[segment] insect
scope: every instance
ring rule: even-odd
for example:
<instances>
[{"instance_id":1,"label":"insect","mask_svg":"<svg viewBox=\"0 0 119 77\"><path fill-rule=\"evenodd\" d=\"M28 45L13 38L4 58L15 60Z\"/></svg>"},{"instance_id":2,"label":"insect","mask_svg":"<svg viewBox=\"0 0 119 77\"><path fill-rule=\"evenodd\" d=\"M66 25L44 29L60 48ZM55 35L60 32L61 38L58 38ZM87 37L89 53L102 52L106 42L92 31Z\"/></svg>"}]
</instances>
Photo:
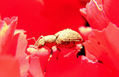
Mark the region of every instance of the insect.
<instances>
[{"instance_id":1,"label":"insect","mask_svg":"<svg viewBox=\"0 0 119 77\"><path fill-rule=\"evenodd\" d=\"M65 29L61 31L60 31L53 35L41 36L40 36L34 45L35 46L39 48L43 46L51 44L50 45L50 46L57 45L57 46L66 45L72 44L76 45L74 44L83 42L83 39L79 33L71 29Z\"/></svg>"},{"instance_id":2,"label":"insect","mask_svg":"<svg viewBox=\"0 0 119 77\"><path fill-rule=\"evenodd\" d=\"M79 33L71 29L65 29L61 31L60 31L53 35L41 36L40 36L34 45L35 47L40 48L44 46L48 46L51 50L51 57L53 53L52 47L55 46L56 46L59 51L60 51L59 47L64 47L71 48L76 47L76 44L84 42L83 41L83 39Z\"/></svg>"}]
</instances>

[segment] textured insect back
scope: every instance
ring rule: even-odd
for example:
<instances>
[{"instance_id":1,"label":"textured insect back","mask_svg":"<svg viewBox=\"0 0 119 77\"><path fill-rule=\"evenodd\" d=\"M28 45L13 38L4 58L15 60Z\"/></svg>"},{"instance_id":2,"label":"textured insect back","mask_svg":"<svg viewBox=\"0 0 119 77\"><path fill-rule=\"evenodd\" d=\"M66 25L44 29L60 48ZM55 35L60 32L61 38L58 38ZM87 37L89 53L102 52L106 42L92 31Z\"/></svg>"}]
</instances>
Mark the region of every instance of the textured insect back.
<instances>
[{"instance_id":1,"label":"textured insect back","mask_svg":"<svg viewBox=\"0 0 119 77\"><path fill-rule=\"evenodd\" d=\"M57 37L56 42L58 44L66 43L75 42L79 42L83 41L83 39L79 33L71 29L65 29L63 30L58 32L54 35Z\"/></svg>"},{"instance_id":2,"label":"textured insect back","mask_svg":"<svg viewBox=\"0 0 119 77\"><path fill-rule=\"evenodd\" d=\"M44 37L45 45L46 46L50 48L52 48L52 46L56 45L56 36L52 35L48 35Z\"/></svg>"}]
</instances>

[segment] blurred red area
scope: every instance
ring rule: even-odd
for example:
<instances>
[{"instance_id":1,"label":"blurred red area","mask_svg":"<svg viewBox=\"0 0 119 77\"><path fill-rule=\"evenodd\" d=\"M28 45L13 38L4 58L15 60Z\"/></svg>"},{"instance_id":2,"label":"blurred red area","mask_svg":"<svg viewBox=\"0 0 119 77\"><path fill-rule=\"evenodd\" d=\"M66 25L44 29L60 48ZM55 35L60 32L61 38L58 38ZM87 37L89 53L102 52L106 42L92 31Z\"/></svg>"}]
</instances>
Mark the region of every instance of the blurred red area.
<instances>
[{"instance_id":1,"label":"blurred red area","mask_svg":"<svg viewBox=\"0 0 119 77\"><path fill-rule=\"evenodd\" d=\"M65 28L71 28L77 31L78 31L78 27L82 25L85 25L85 21L83 17L81 15L79 11L80 5L80 1L78 0L46 0L42 0L44 2L41 2L41 0L4 0L0 0L0 14L2 18L7 17L18 16L18 24L17 28L19 29L23 29L27 31L28 37L34 37L38 38L41 35L45 35L54 34L56 32L61 30Z\"/></svg>"},{"instance_id":2,"label":"blurred red area","mask_svg":"<svg viewBox=\"0 0 119 77\"><path fill-rule=\"evenodd\" d=\"M16 60L11 56L6 56L0 55L0 77L20 77L20 73L19 64L17 60Z\"/></svg>"}]
</instances>

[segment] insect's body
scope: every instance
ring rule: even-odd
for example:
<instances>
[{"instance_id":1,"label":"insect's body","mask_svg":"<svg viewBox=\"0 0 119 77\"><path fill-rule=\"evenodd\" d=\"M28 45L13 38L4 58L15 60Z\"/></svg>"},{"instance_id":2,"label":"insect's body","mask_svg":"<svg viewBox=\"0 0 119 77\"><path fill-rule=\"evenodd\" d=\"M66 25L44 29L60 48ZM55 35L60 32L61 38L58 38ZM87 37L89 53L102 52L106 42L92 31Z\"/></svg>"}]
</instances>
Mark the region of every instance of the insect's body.
<instances>
[{"instance_id":1,"label":"insect's body","mask_svg":"<svg viewBox=\"0 0 119 77\"><path fill-rule=\"evenodd\" d=\"M40 48L46 45L46 46L51 47L57 43L55 43L56 39L56 36L52 35L47 35L49 36L43 36L39 37L35 44L36 47Z\"/></svg>"},{"instance_id":2,"label":"insect's body","mask_svg":"<svg viewBox=\"0 0 119 77\"><path fill-rule=\"evenodd\" d=\"M65 29L63 30L58 32L54 35L57 37L56 42L58 46L69 47L69 48L74 47L77 43L81 43L83 40L79 33L73 30L69 29Z\"/></svg>"},{"instance_id":3,"label":"insect's body","mask_svg":"<svg viewBox=\"0 0 119 77\"><path fill-rule=\"evenodd\" d=\"M48 60L50 60L51 57L53 53L52 47L55 46L56 46L59 52L60 52L60 51L59 47L72 48L76 48L76 44L78 43L82 43L83 41L83 39L78 32L75 31L70 29L65 29L61 31L60 31L53 35L44 36L40 36L36 42L34 46L38 48L40 48L44 46L46 46L50 48L51 50L51 55L50 55Z\"/></svg>"},{"instance_id":4,"label":"insect's body","mask_svg":"<svg viewBox=\"0 0 119 77\"><path fill-rule=\"evenodd\" d=\"M70 29L65 29L61 31L60 31L53 35L44 36L38 37L40 38L36 41L35 46L39 48L43 46L46 46L51 47L55 45L58 46L69 47L73 47L77 44L75 43L81 43L83 40L79 33Z\"/></svg>"}]
</instances>

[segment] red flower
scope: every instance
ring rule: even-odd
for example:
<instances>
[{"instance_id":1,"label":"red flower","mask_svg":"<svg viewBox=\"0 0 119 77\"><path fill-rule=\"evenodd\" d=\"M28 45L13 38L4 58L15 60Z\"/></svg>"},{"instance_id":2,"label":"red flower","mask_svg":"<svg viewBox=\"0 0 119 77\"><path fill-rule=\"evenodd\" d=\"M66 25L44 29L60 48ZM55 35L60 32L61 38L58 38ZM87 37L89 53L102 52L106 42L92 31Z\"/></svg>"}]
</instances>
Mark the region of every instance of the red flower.
<instances>
[{"instance_id":1,"label":"red flower","mask_svg":"<svg viewBox=\"0 0 119 77\"><path fill-rule=\"evenodd\" d=\"M117 16L118 17L117 13L113 16L112 17L108 16L113 14L109 11L110 3L114 4L116 2L114 2L110 0L91 0L86 6L86 3L89 1L87 0L86 1L84 5L79 3L85 0L77 1L79 0L61 0L57 1L53 0L41 0L43 1L35 0L29 0L31 1L26 0L16 1L12 0L15 2L10 2L11 6L6 10L9 11L10 9L10 12L5 12L1 10L7 8L6 6L2 8L2 4L0 10L0 11L3 17L9 15L7 16L11 16L15 14L19 16L19 24L18 28L23 28L27 30L29 36L34 36L38 37L41 34L45 35L52 34L65 28L71 28L77 31L79 30L81 34L83 37L83 44L82 42L78 44L73 43L73 45L69 43L67 47L64 43L63 45L58 45L59 47L54 43L50 45L48 44L44 44L44 46L40 48L35 47L34 45L30 45L29 49L28 47L27 49L28 40L27 42L25 31L21 29L21 30L16 29L17 23L17 17L7 18L1 19L0 22L0 77L80 77L118 77L119 67L118 68L119 62L118 63L119 57L119 47L118 42L119 38L118 33L119 35L119 30L116 24L118 24L116 17ZM84 20L79 12L79 8L85 6L87 7L80 10L84 16L85 16L88 21L90 25L90 27L84 27L84 26L79 28L80 25L85 25L85 20ZM4 4L4 1L0 1L0 4L2 3ZM68 43L73 40L68 39ZM51 47L52 45L56 45L52 47L52 51L51 52ZM79 55L79 54L83 52L85 54ZM110 10L115 11L115 8ZM113 17L116 19L116 20L113 21ZM5 2L8 6L9 3ZM15 8L12 11L11 8ZM100 31L99 31L95 29L100 29ZM48 42L45 39L44 42ZM27 25L25 26L20 26L22 25ZM115 24L111 23L114 22ZM15 6L16 8L13 7Z\"/></svg>"}]
</instances>

